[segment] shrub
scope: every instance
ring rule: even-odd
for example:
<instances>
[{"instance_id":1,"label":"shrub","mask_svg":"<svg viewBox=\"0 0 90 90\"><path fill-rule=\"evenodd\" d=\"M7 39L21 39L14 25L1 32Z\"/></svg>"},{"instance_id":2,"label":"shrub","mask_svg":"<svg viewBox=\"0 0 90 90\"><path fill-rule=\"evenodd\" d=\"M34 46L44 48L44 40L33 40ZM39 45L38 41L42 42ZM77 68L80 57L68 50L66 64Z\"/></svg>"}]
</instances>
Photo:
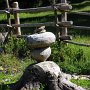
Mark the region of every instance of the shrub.
<instances>
[{"instance_id":1,"label":"shrub","mask_svg":"<svg viewBox=\"0 0 90 90\"><path fill-rule=\"evenodd\" d=\"M88 54L90 51L90 49L86 47L84 47L72 45L58 44L58 42L57 42L53 45L52 46L52 52L51 59L57 63L62 69L63 71L69 73L74 74L72 73L83 74L90 74L89 70L90 72L90 62L89 58L90 60L90 55Z\"/></svg>"},{"instance_id":2,"label":"shrub","mask_svg":"<svg viewBox=\"0 0 90 90\"><path fill-rule=\"evenodd\" d=\"M8 54L12 54L19 57L19 58L23 58L29 56L30 56L30 50L29 50L26 42L25 39L18 38L14 37L10 37L8 41L5 45L2 46L4 50L4 52Z\"/></svg>"}]
</instances>

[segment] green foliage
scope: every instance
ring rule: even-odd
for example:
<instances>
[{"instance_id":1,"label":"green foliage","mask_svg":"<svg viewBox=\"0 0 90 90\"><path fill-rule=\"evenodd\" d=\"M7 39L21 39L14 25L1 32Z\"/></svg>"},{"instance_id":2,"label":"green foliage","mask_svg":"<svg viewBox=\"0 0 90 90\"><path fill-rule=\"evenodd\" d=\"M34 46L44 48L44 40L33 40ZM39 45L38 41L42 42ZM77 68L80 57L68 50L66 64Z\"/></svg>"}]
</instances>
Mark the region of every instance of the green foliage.
<instances>
[{"instance_id":1,"label":"green foliage","mask_svg":"<svg viewBox=\"0 0 90 90\"><path fill-rule=\"evenodd\" d=\"M78 46L72 45L58 44L58 42L56 42L52 47L52 52L51 59L57 63L61 68L64 72L71 73L71 74L75 73L80 74L90 74L89 72L90 70L90 61L89 58L90 60L90 55L86 54L90 52L90 49L89 49L85 47Z\"/></svg>"},{"instance_id":2,"label":"green foliage","mask_svg":"<svg viewBox=\"0 0 90 90\"><path fill-rule=\"evenodd\" d=\"M73 79L70 81L76 84L85 88L86 88L88 89L87 90L89 90L88 87L89 89L90 87L90 80L77 80Z\"/></svg>"},{"instance_id":3,"label":"green foliage","mask_svg":"<svg viewBox=\"0 0 90 90\"><path fill-rule=\"evenodd\" d=\"M72 4L74 11L82 12L83 11L90 11L90 1L89 0L85 0L85 1L79 3L73 4Z\"/></svg>"},{"instance_id":4,"label":"green foliage","mask_svg":"<svg viewBox=\"0 0 90 90\"><path fill-rule=\"evenodd\" d=\"M9 54L13 54L18 57L22 58L23 57L30 56L30 50L29 50L26 42L25 39L18 38L14 37L10 37L8 41L5 45L3 45L4 52Z\"/></svg>"}]
</instances>

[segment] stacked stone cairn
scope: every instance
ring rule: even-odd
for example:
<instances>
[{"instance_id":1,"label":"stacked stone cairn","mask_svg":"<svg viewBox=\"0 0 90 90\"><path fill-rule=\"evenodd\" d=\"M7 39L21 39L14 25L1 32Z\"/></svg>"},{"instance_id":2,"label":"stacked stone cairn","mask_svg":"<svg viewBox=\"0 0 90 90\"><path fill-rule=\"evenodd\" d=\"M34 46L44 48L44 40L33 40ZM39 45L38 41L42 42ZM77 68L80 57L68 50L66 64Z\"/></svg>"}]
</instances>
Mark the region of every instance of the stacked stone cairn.
<instances>
[{"instance_id":1,"label":"stacked stone cairn","mask_svg":"<svg viewBox=\"0 0 90 90\"><path fill-rule=\"evenodd\" d=\"M36 60L37 62L41 62L45 61L49 58L51 54L51 50L50 45L55 42L56 38L54 34L51 32L46 32L45 27L46 26L41 26L41 27L35 30L35 34L31 35L28 35L27 38L28 45L31 50L31 54L32 58Z\"/></svg>"}]
</instances>

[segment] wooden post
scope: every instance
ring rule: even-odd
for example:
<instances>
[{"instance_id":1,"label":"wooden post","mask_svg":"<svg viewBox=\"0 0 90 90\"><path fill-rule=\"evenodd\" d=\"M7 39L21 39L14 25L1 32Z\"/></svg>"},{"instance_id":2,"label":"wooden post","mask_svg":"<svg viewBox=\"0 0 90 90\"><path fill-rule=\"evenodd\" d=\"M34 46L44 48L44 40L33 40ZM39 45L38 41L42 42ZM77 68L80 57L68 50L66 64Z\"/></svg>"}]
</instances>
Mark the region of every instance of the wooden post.
<instances>
[{"instance_id":1,"label":"wooden post","mask_svg":"<svg viewBox=\"0 0 90 90\"><path fill-rule=\"evenodd\" d=\"M7 16L7 21L10 26L11 24L10 13L8 11ZM7 10L10 8L9 3L9 2L10 1L6 0Z\"/></svg>"},{"instance_id":2,"label":"wooden post","mask_svg":"<svg viewBox=\"0 0 90 90\"><path fill-rule=\"evenodd\" d=\"M66 21L67 21L67 12L64 12L63 10L61 17L61 22ZM67 27L62 27L62 30L61 35L63 36L67 35ZM65 0L61 0L61 3L67 3L67 1Z\"/></svg>"},{"instance_id":3,"label":"wooden post","mask_svg":"<svg viewBox=\"0 0 90 90\"><path fill-rule=\"evenodd\" d=\"M54 12L55 18L55 22L56 26L55 24L57 30L56 34L57 38L58 42L60 37L60 33L59 29L57 25L59 21L58 18L56 7L54 7ZM53 5L57 4L56 3L56 0L53 0Z\"/></svg>"},{"instance_id":4,"label":"wooden post","mask_svg":"<svg viewBox=\"0 0 90 90\"><path fill-rule=\"evenodd\" d=\"M11 8L9 6L9 1L7 0L6 1L7 8Z\"/></svg>"},{"instance_id":5,"label":"wooden post","mask_svg":"<svg viewBox=\"0 0 90 90\"><path fill-rule=\"evenodd\" d=\"M15 24L20 24L19 14L18 13L14 13ZM21 35L21 28L19 27L14 28L16 29L15 34L20 35ZM13 4L13 8L18 9L19 7L18 2L14 2Z\"/></svg>"}]
</instances>

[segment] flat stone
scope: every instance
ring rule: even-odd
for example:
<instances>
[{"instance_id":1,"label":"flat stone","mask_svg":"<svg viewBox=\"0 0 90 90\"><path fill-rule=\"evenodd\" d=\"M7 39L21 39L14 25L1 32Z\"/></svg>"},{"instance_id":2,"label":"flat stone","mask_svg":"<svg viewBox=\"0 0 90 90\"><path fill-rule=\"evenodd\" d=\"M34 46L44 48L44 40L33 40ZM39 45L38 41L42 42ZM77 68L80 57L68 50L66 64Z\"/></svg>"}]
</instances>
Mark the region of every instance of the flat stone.
<instances>
[{"instance_id":1,"label":"flat stone","mask_svg":"<svg viewBox=\"0 0 90 90\"><path fill-rule=\"evenodd\" d=\"M33 58L37 61L39 62L46 61L49 57L51 54L51 48L49 46L48 48L36 49L31 51L31 54L32 58Z\"/></svg>"},{"instance_id":2,"label":"flat stone","mask_svg":"<svg viewBox=\"0 0 90 90\"><path fill-rule=\"evenodd\" d=\"M27 42L30 48L40 48L49 46L53 43L55 42L56 38L54 34L50 32L46 32L44 33L37 34L29 35L27 37Z\"/></svg>"}]
</instances>

